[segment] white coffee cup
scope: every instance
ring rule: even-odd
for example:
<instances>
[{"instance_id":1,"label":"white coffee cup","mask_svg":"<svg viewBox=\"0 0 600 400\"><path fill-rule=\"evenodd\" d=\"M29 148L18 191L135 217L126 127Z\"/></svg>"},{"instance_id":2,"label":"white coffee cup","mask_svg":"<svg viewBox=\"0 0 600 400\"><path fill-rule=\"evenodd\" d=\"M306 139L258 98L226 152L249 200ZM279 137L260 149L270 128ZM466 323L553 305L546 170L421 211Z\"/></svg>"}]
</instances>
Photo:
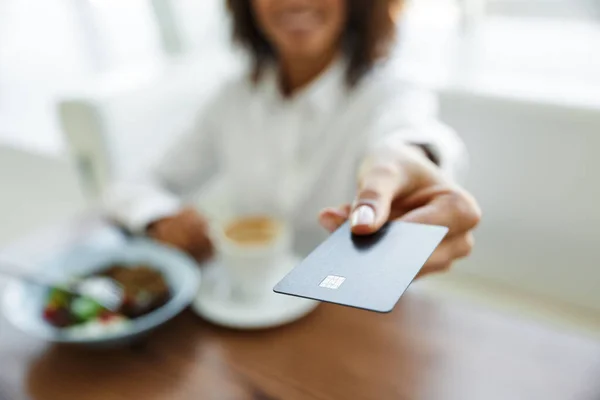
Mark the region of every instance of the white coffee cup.
<instances>
[{"instance_id":1,"label":"white coffee cup","mask_svg":"<svg viewBox=\"0 0 600 400\"><path fill-rule=\"evenodd\" d=\"M289 261L292 249L292 237L290 229L282 220L266 215L243 215L227 219L219 224L214 233L215 244L225 274L232 299L245 302L254 302L260 300L270 293L277 279L281 278L282 267Z\"/></svg>"}]
</instances>

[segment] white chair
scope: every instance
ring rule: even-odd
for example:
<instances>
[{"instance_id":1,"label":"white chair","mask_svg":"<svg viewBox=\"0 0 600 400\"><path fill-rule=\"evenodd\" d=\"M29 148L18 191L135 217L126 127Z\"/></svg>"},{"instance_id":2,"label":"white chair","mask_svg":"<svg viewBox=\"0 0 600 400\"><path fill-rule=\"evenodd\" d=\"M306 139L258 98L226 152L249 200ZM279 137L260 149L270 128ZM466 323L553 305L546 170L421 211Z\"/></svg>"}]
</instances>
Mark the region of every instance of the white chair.
<instances>
[{"instance_id":1,"label":"white chair","mask_svg":"<svg viewBox=\"0 0 600 400\"><path fill-rule=\"evenodd\" d=\"M223 53L216 56L203 58L211 61L183 59L165 65L107 76L96 82L91 82L87 88L62 100L59 105L60 120L69 148L79 170L81 181L90 202L94 203L107 185L116 178L134 173L154 160L164 148L185 131L187 126L192 123L196 113L228 72L235 66L229 54Z\"/></svg>"}]
</instances>

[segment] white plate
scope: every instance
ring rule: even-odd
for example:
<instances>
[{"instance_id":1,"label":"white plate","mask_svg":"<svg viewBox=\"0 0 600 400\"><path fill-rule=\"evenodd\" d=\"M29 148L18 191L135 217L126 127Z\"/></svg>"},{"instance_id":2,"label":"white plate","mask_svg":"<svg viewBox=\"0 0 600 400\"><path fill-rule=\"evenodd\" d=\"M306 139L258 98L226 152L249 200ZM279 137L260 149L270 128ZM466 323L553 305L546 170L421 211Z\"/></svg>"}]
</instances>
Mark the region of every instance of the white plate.
<instances>
[{"instance_id":1,"label":"white plate","mask_svg":"<svg viewBox=\"0 0 600 400\"><path fill-rule=\"evenodd\" d=\"M201 281L198 266L191 258L176 250L145 239L139 239L123 242L107 242L93 238L84 244L77 246L58 256L49 262L39 266L44 276L53 281L62 282L74 276L84 276L113 264L130 265L148 264L163 274L173 291L173 296L165 305L148 314L130 321L124 329L111 330L98 335L72 335L69 330L55 328L46 322L42 316L49 289L17 280L12 280L4 290L2 306L6 318L25 333L53 342L107 346L126 343L146 333L163 324L184 310L195 298Z\"/></svg>"},{"instance_id":2,"label":"white plate","mask_svg":"<svg viewBox=\"0 0 600 400\"><path fill-rule=\"evenodd\" d=\"M215 324L236 329L262 329L280 326L297 320L308 314L318 306L319 302L311 300L278 294L270 291L266 293L263 298L255 302L246 303L230 298L223 276L219 261L216 261L206 267L199 293L192 305L193 310L203 318ZM301 260L293 257L287 264L282 266L281 270L274 279L273 286Z\"/></svg>"}]
</instances>

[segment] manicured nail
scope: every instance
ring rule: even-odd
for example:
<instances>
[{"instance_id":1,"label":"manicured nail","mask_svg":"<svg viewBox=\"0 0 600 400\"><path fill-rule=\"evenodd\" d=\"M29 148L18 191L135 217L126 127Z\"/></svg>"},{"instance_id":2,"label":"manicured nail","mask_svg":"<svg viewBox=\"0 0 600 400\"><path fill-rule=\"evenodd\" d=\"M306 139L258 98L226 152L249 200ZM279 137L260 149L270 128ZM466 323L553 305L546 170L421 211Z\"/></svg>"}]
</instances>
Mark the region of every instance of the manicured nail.
<instances>
[{"instance_id":1,"label":"manicured nail","mask_svg":"<svg viewBox=\"0 0 600 400\"><path fill-rule=\"evenodd\" d=\"M366 205L362 205L355 210L352 215L351 222L352 226L372 226L375 222L375 213L372 207Z\"/></svg>"}]
</instances>

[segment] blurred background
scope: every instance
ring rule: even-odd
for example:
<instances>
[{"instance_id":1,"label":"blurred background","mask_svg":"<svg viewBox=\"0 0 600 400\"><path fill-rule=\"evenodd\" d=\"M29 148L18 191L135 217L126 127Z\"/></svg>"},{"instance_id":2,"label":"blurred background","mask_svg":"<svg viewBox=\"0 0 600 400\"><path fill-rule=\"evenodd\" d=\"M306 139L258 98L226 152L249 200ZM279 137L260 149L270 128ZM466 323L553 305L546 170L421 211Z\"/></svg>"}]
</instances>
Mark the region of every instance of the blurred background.
<instances>
[{"instance_id":1,"label":"blurred background","mask_svg":"<svg viewBox=\"0 0 600 400\"><path fill-rule=\"evenodd\" d=\"M404 62L398 64L439 89L442 119L457 130L469 146L472 167L465 185L479 200L485 213L474 254L449 274L423 283L438 290L600 335L600 253L598 249L600 218L600 158L595 155L600 149L600 0L411 0L399 25ZM0 0L0 247L33 230L64 219L95 205L99 192L111 179L144 166L168 141L173 140L219 82L246 61L229 43L228 20L222 0Z\"/></svg>"}]
</instances>

